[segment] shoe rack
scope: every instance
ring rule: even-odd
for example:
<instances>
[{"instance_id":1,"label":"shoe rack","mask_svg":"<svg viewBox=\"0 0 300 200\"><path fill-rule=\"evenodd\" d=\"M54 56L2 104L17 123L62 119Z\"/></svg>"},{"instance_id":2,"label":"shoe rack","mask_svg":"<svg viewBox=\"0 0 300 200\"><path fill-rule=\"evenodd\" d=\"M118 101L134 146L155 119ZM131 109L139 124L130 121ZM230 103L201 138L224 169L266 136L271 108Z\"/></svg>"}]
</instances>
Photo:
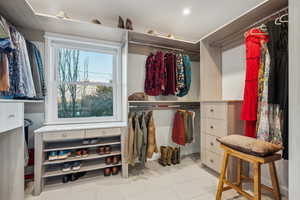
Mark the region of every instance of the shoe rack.
<instances>
[{"instance_id":1,"label":"shoe rack","mask_svg":"<svg viewBox=\"0 0 300 200\"><path fill-rule=\"evenodd\" d=\"M34 190L34 195L39 195L42 191L52 187L52 188L57 186L62 187L65 185L72 184L73 182L77 184L87 180L100 179L108 179L110 178L104 175L104 170L108 168L112 169L113 167L117 167L119 170L119 174L111 176L119 176L121 179L120 174L124 177L128 177L128 167L124 158L124 132L122 128L106 128L104 129L70 130L50 132L38 131L35 136L35 167ZM54 152L57 153L62 152L62 151L71 153L63 159L59 159L49 160L49 155ZM68 181L67 183L63 183L63 177L69 176L78 173L84 173L86 174L75 181ZM71 169L63 172L62 170L66 164L71 166L76 162L80 162L80 168L76 170ZM115 163L106 163L106 159L110 157L117 157L119 158L119 162ZM82 156L76 155L76 151L84 150L83 149L88 151L88 155ZM102 147L110 147L110 151L102 153L99 152ZM92 143L90 142L84 143L84 141L89 141L97 139L97 141Z\"/></svg>"}]
</instances>

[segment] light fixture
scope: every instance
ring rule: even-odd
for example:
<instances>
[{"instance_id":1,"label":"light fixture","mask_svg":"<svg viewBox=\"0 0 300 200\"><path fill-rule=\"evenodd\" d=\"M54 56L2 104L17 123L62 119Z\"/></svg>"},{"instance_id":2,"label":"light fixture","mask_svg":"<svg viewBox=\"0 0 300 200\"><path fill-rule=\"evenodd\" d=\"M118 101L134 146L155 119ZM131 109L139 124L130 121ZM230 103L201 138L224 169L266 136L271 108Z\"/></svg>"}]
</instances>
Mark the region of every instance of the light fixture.
<instances>
[{"instance_id":1,"label":"light fixture","mask_svg":"<svg viewBox=\"0 0 300 200\"><path fill-rule=\"evenodd\" d=\"M192 11L188 8L184 8L182 12L183 15L186 16L190 14L191 12Z\"/></svg>"}]
</instances>

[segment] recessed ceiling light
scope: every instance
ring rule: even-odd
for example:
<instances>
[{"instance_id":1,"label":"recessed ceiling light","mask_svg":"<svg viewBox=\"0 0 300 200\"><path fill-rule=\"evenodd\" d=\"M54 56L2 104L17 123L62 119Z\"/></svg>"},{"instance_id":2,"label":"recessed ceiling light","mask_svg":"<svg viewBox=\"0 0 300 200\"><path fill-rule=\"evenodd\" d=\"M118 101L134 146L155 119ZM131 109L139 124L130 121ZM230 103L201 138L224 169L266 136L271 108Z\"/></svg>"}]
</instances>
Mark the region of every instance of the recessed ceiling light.
<instances>
[{"instance_id":1,"label":"recessed ceiling light","mask_svg":"<svg viewBox=\"0 0 300 200\"><path fill-rule=\"evenodd\" d=\"M192 11L188 8L184 8L182 12L183 15L186 16L190 14L191 12Z\"/></svg>"}]
</instances>

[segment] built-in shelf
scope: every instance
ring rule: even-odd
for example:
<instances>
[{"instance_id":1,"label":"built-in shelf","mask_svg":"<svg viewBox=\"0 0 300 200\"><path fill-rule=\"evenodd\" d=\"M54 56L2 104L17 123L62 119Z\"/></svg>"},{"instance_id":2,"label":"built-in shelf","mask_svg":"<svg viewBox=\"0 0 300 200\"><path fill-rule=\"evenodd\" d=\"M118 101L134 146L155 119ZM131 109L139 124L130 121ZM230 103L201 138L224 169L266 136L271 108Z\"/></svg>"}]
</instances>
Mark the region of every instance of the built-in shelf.
<instances>
[{"instance_id":1,"label":"built-in shelf","mask_svg":"<svg viewBox=\"0 0 300 200\"><path fill-rule=\"evenodd\" d=\"M172 103L200 103L200 100L173 100L169 101L165 100L159 101L153 100L155 101L127 101L132 104L137 103L146 103L144 104L150 103L148 104L159 103L157 104L162 103L167 103L165 104Z\"/></svg>"},{"instance_id":2,"label":"built-in shelf","mask_svg":"<svg viewBox=\"0 0 300 200\"><path fill-rule=\"evenodd\" d=\"M45 149L42 151L47 152L53 151L68 150L78 149L93 148L102 146L113 145L117 145L121 144L120 139L120 137L116 138L101 138L99 143L94 144L90 144L86 145L82 144L82 140L70 142L61 142L51 143L47 143Z\"/></svg>"},{"instance_id":3,"label":"built-in shelf","mask_svg":"<svg viewBox=\"0 0 300 200\"><path fill-rule=\"evenodd\" d=\"M26 100L12 99L1 99L0 97L0 103L44 103L44 100Z\"/></svg>"},{"instance_id":4,"label":"built-in shelf","mask_svg":"<svg viewBox=\"0 0 300 200\"><path fill-rule=\"evenodd\" d=\"M79 184L80 185L81 183L88 182L101 179L106 180L104 179L109 179L113 177L120 178L121 178L121 173L120 173L117 175L112 175L112 177L105 177L104 178L103 170L93 170L95 171L90 171L88 172L83 176L77 180L73 182L71 181L67 183L63 183L62 181L62 177L60 176L54 177L50 177L46 179L45 180L45 190L49 190L59 188L66 185L75 185Z\"/></svg>"},{"instance_id":5,"label":"built-in shelf","mask_svg":"<svg viewBox=\"0 0 300 200\"><path fill-rule=\"evenodd\" d=\"M86 157L70 157L66 159L60 160L56 160L50 161L48 160L44 161L43 165L51 165L64 163L68 162L81 161L88 160L92 160L102 158L108 157L112 156L121 155L121 151L119 150L114 150L109 154L107 154L101 155L97 153L91 153Z\"/></svg>"},{"instance_id":6,"label":"built-in shelf","mask_svg":"<svg viewBox=\"0 0 300 200\"><path fill-rule=\"evenodd\" d=\"M75 173L82 172L86 172L101 169L113 167L117 166L121 166L122 165L121 162L119 164L115 164L109 165L105 164L104 162L100 160L97 160L92 162L86 163L82 163L82 165L80 169L76 171L71 170L67 172L63 172L60 167L49 169L49 171L45 171L44 175L43 173L43 178L54 177L54 176L58 176Z\"/></svg>"}]
</instances>

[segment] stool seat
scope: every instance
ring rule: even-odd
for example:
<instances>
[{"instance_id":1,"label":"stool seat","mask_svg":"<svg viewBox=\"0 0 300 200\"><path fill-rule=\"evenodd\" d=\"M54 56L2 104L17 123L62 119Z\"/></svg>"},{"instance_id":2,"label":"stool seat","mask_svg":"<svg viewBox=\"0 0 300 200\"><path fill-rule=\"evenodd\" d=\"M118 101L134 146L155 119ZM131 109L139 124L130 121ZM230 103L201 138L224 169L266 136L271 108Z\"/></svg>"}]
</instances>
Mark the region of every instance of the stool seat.
<instances>
[{"instance_id":1,"label":"stool seat","mask_svg":"<svg viewBox=\"0 0 300 200\"><path fill-rule=\"evenodd\" d=\"M273 193L276 200L281 200L281 197L278 180L275 164L275 161L281 160L281 154L275 154L264 157L256 156L245 153L232 148L222 144L220 145L224 152L224 156L221 168L221 172L220 174L217 194L216 196L216 200L221 200L222 195L223 191L233 189L237 191L238 193L251 200L261 200L261 189L267 190ZM237 170L236 175L237 179L235 183L230 183L225 177L228 164L229 156L235 157L237 161ZM270 175L272 182L272 188L269 187L261 183L261 164L269 164ZM254 178L247 177L242 174L242 160L253 164ZM253 196L246 192L242 188L242 182L249 182L249 181L254 183L254 196ZM224 185L228 185L225 188Z\"/></svg>"}]
</instances>

